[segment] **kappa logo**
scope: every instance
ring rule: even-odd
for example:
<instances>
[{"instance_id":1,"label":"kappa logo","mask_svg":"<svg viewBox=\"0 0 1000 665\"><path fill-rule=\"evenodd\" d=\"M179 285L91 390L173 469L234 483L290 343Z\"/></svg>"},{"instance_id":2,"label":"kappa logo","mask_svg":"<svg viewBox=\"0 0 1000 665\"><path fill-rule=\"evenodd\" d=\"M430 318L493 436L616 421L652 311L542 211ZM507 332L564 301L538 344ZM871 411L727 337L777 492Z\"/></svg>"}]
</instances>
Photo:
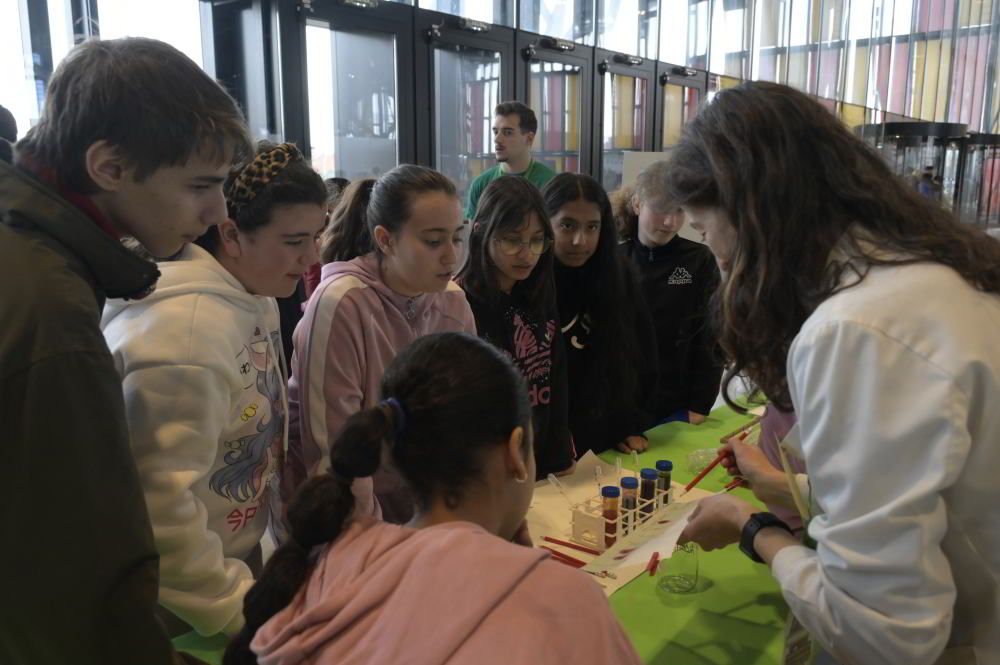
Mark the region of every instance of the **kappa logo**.
<instances>
[{"instance_id":1,"label":"kappa logo","mask_svg":"<svg viewBox=\"0 0 1000 665\"><path fill-rule=\"evenodd\" d=\"M668 285L675 285L692 284L693 280L692 275L684 267L677 267L669 277L668 280Z\"/></svg>"}]
</instances>

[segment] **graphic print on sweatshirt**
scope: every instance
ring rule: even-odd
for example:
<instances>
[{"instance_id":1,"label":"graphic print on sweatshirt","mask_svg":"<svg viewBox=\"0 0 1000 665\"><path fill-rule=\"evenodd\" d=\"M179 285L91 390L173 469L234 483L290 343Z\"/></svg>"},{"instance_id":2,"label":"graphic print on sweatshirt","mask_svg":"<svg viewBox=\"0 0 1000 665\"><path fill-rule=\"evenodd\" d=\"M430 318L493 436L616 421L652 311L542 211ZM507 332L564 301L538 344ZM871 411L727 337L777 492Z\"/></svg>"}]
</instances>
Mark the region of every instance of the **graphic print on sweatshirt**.
<instances>
[{"instance_id":1,"label":"graphic print on sweatshirt","mask_svg":"<svg viewBox=\"0 0 1000 665\"><path fill-rule=\"evenodd\" d=\"M572 347L579 350L587 348L593 328L589 313L574 315L570 321L562 327L562 333Z\"/></svg>"},{"instance_id":2,"label":"graphic print on sweatshirt","mask_svg":"<svg viewBox=\"0 0 1000 665\"><path fill-rule=\"evenodd\" d=\"M513 335L514 362L529 383L529 394L532 406L549 403L551 399L551 378L552 348L556 327L554 321L550 320L543 325L534 325L519 313L515 312L512 319Z\"/></svg>"},{"instance_id":3,"label":"graphic print on sweatshirt","mask_svg":"<svg viewBox=\"0 0 1000 665\"><path fill-rule=\"evenodd\" d=\"M674 285L693 284L693 278L691 273L683 267L678 266L671 274L668 278L668 285Z\"/></svg>"},{"instance_id":4,"label":"graphic print on sweatshirt","mask_svg":"<svg viewBox=\"0 0 1000 665\"><path fill-rule=\"evenodd\" d=\"M223 443L225 466L213 473L208 486L220 496L242 505L231 512L226 520L234 532L241 529L262 510L266 511L268 496L275 473L282 461L285 414L282 397L283 378L269 349L281 347L278 331L271 332L271 344L257 329L255 333L258 337L245 346L235 359L241 376L244 380L244 399L250 399L238 417L250 428L250 433Z\"/></svg>"}]
</instances>

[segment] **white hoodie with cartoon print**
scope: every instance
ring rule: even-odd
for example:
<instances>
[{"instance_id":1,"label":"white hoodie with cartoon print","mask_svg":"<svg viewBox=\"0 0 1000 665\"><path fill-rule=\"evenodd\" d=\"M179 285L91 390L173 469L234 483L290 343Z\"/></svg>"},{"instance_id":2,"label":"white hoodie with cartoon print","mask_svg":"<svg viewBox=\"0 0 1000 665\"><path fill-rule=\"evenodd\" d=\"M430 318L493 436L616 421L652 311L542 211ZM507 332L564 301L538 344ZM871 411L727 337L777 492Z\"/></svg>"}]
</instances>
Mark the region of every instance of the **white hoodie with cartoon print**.
<instances>
[{"instance_id":1,"label":"white hoodie with cartoon print","mask_svg":"<svg viewBox=\"0 0 1000 665\"><path fill-rule=\"evenodd\" d=\"M283 461L287 439L287 392L281 350L278 309L274 299L251 295L209 252L190 244L176 259L158 264L162 275L153 294L139 301L108 300L101 325L122 379L131 441L160 557L159 603L204 635L236 633L243 624L243 597L255 580L244 560L260 542L272 514L278 515L278 471Z\"/></svg>"}]
</instances>

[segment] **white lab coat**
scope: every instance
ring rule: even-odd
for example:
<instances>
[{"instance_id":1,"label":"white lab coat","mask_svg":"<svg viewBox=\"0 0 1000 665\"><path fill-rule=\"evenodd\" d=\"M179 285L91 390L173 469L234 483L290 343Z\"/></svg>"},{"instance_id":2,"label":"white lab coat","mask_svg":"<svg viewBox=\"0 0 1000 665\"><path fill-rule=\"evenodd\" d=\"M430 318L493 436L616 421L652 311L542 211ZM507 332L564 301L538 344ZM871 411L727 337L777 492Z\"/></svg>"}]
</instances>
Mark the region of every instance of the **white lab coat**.
<instances>
[{"instance_id":1,"label":"white lab coat","mask_svg":"<svg viewBox=\"0 0 1000 665\"><path fill-rule=\"evenodd\" d=\"M771 567L793 612L826 652L819 663L925 665L1000 663L1000 296L978 292L952 270L936 263L873 268L862 282L829 298L810 316L794 340L788 355L788 383L799 422L798 437L791 436L785 445L805 460L818 513L808 528L818 549L795 546L781 550Z\"/></svg>"}]
</instances>

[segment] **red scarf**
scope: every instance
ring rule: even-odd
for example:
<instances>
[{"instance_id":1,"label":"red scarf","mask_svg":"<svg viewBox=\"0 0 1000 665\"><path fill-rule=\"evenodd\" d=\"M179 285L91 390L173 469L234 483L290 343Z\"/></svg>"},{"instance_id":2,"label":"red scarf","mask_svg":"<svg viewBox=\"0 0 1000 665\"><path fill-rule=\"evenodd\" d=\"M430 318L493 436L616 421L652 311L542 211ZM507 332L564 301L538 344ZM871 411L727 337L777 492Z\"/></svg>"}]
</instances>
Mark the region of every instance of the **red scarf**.
<instances>
[{"instance_id":1,"label":"red scarf","mask_svg":"<svg viewBox=\"0 0 1000 665\"><path fill-rule=\"evenodd\" d=\"M82 212L96 224L99 228L116 241L120 241L123 234L101 213L90 197L70 189L59 182L53 169L42 165L29 155L19 155L17 165L35 175L38 179L52 187L69 203Z\"/></svg>"}]
</instances>

